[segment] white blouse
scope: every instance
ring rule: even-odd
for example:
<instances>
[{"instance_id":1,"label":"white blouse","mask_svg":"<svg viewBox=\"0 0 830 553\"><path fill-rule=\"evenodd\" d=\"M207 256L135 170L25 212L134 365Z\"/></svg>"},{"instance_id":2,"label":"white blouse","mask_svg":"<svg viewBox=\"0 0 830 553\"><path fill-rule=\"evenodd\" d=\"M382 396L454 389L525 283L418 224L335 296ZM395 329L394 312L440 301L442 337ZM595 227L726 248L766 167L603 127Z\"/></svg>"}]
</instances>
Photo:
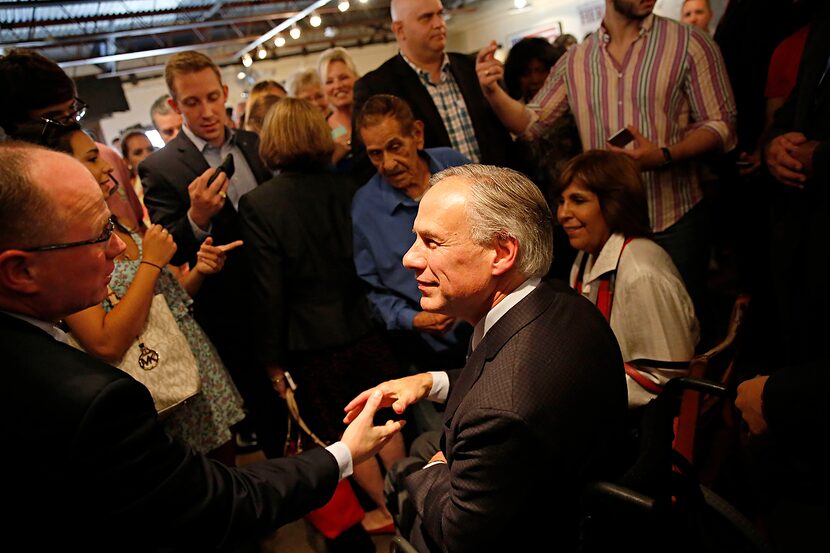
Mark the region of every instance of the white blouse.
<instances>
[{"instance_id":1,"label":"white blouse","mask_svg":"<svg viewBox=\"0 0 830 553\"><path fill-rule=\"evenodd\" d=\"M680 276L669 255L652 240L642 238L634 239L623 249L625 238L622 234L614 234L608 239L596 260L592 255L588 256L583 277L582 295L596 303L598 279L610 271L617 270L610 321L610 325L617 339L625 362L640 359L664 361L688 361L693 357L695 347L699 339L699 328L693 305ZM637 407L646 403L655 396L627 376L630 407ZM685 370L647 368L639 372L656 383L664 384L668 379L686 374ZM586 252L579 252L570 274L570 285L574 288L580 267Z\"/></svg>"}]
</instances>

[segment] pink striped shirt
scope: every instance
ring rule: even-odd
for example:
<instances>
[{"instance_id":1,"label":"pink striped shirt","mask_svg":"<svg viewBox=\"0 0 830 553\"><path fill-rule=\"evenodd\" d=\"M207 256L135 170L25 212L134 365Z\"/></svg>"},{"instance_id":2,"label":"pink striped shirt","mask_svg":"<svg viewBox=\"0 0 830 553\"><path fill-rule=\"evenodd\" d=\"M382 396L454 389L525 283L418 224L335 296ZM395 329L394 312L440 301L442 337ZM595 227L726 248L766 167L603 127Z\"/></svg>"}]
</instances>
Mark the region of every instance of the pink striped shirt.
<instances>
[{"instance_id":1,"label":"pink striped shirt","mask_svg":"<svg viewBox=\"0 0 830 553\"><path fill-rule=\"evenodd\" d=\"M525 132L525 137L533 139L569 108L575 117L583 145L587 149L607 149L606 139L625 125L633 125L647 138L661 147L678 143L692 130L703 127L719 136L722 152L736 147L736 106L720 50L708 35L694 28L652 14L643 20L638 39L632 43L621 65L606 50L610 37L603 26L580 44L571 48L553 68L544 86L527 106L532 120ZM661 169L643 172L652 229L658 233L672 225L702 199L698 169L693 161L682 161Z\"/></svg>"}]
</instances>

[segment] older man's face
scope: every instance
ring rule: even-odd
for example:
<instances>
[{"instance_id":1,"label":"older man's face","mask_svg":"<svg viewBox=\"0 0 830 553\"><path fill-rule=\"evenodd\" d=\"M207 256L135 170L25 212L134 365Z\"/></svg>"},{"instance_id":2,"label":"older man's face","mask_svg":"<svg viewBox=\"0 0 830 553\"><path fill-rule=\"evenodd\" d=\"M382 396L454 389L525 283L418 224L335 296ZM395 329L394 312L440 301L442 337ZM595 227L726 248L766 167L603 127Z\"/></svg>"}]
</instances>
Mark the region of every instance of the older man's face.
<instances>
[{"instance_id":1,"label":"older man's face","mask_svg":"<svg viewBox=\"0 0 830 553\"><path fill-rule=\"evenodd\" d=\"M427 192L421 201L414 225L415 241L403 259L404 266L414 271L422 297L420 303L422 310L443 314L462 319L474 324L492 306L488 301L492 286L491 268L496 250L475 244L470 237L470 228L465 211L469 186L464 177L448 177Z\"/></svg>"},{"instance_id":2,"label":"older man's face","mask_svg":"<svg viewBox=\"0 0 830 553\"><path fill-rule=\"evenodd\" d=\"M158 131L165 144L166 144L173 140L178 134L180 132L183 121L182 116L174 111L171 111L166 114L154 113L152 116L154 125Z\"/></svg>"},{"instance_id":3,"label":"older man's face","mask_svg":"<svg viewBox=\"0 0 830 553\"><path fill-rule=\"evenodd\" d=\"M107 294L107 286L111 278L114 267L114 258L125 249L125 244L113 233L108 240L98 243L48 251L32 252L29 256L32 270L37 274L38 284L42 291L43 312L59 317L73 313L102 302ZM92 175L82 164L64 155L51 152L38 153L38 163L34 164L32 178L48 190L55 206L55 215L63 213L64 224L55 223L52 243L68 243L94 240L101 237L110 216L109 210L99 187Z\"/></svg>"}]
</instances>

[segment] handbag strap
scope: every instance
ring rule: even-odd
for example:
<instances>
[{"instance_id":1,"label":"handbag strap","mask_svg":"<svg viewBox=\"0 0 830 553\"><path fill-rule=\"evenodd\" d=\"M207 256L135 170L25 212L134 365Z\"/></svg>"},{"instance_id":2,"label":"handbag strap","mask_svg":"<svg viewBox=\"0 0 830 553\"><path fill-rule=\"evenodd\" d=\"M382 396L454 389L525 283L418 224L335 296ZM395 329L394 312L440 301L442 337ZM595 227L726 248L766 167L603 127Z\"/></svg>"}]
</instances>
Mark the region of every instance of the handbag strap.
<instances>
[{"instance_id":1,"label":"handbag strap","mask_svg":"<svg viewBox=\"0 0 830 553\"><path fill-rule=\"evenodd\" d=\"M328 444L325 443L312 432L300 415L294 392L290 387L286 387L286 402L291 416L305 433L310 436L317 445L321 447L327 447Z\"/></svg>"}]
</instances>

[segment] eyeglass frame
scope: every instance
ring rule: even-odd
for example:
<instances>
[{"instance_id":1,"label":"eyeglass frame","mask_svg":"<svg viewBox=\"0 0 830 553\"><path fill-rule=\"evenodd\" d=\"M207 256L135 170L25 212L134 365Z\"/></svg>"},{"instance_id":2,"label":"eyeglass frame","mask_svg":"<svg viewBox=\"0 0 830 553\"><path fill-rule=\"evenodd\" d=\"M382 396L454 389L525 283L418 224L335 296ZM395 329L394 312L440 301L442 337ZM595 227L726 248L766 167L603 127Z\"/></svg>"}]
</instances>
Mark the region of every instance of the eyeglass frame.
<instances>
[{"instance_id":1,"label":"eyeglass frame","mask_svg":"<svg viewBox=\"0 0 830 553\"><path fill-rule=\"evenodd\" d=\"M71 248L108 242L111 238L116 227L116 222L113 216L109 217L101 234L97 238L88 240L66 243L53 244L26 248L15 248L25 252L38 252L51 251Z\"/></svg>"},{"instance_id":2,"label":"eyeglass frame","mask_svg":"<svg viewBox=\"0 0 830 553\"><path fill-rule=\"evenodd\" d=\"M65 115L49 117L41 116L39 119L45 123L55 124L59 126L65 126L73 123L77 123L81 121L87 113L89 105L77 96L73 97L74 102L72 106L72 110L69 114Z\"/></svg>"}]
</instances>

